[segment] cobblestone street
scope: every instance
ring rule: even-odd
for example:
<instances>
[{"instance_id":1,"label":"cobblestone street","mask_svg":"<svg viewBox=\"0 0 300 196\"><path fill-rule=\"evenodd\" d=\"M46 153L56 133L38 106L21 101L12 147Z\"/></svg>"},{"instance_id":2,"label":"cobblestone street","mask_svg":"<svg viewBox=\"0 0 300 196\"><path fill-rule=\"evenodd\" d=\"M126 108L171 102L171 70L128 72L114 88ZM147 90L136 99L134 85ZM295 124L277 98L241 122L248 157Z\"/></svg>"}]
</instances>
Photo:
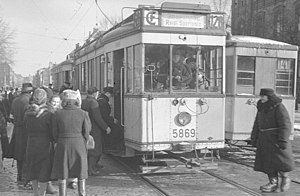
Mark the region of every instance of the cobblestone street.
<instances>
[{"instance_id":1,"label":"cobblestone street","mask_svg":"<svg viewBox=\"0 0 300 196\"><path fill-rule=\"evenodd\" d=\"M156 195L155 193L135 177L127 174L122 170L120 166L113 162L107 157L105 157L103 163L104 167L100 176L94 176L88 178L86 187L88 196L109 195L117 196L121 195L126 196L138 196L142 195L145 196L149 196ZM16 180L16 165L12 166L12 160L7 158L4 162L5 168L4 172L0 174L0 196L28 196L34 193L30 190L25 190L22 186L18 186ZM68 195L77 195L77 190L67 189ZM54 185L57 191L58 190L58 186L57 182L53 182Z\"/></svg>"}]
</instances>

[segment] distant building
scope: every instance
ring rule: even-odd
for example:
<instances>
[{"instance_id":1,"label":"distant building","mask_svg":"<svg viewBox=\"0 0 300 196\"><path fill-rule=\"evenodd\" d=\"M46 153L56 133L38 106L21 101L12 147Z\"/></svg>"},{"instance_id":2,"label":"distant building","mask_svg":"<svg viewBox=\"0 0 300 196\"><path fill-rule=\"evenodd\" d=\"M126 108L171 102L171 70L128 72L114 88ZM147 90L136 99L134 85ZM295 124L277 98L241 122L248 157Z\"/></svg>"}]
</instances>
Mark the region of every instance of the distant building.
<instances>
[{"instance_id":1,"label":"distant building","mask_svg":"<svg viewBox=\"0 0 300 196\"><path fill-rule=\"evenodd\" d=\"M284 42L295 45L300 46L300 1L298 0L233 0L232 5L232 34L237 35L248 35L261 37L275 40ZM298 69L297 78L297 88L296 90L297 98L300 102L300 69ZM299 56L298 58L298 66L299 64Z\"/></svg>"},{"instance_id":2,"label":"distant building","mask_svg":"<svg viewBox=\"0 0 300 196\"><path fill-rule=\"evenodd\" d=\"M50 77L51 71L49 67L47 68L42 68L38 70L37 71L34 77L33 84L34 86L39 87L45 86L49 86L50 82L51 84Z\"/></svg>"},{"instance_id":3,"label":"distant building","mask_svg":"<svg viewBox=\"0 0 300 196\"><path fill-rule=\"evenodd\" d=\"M7 89L5 88L13 86L13 74L12 74L13 72L11 67L8 63L4 62L5 63L0 63L0 89Z\"/></svg>"}]
</instances>

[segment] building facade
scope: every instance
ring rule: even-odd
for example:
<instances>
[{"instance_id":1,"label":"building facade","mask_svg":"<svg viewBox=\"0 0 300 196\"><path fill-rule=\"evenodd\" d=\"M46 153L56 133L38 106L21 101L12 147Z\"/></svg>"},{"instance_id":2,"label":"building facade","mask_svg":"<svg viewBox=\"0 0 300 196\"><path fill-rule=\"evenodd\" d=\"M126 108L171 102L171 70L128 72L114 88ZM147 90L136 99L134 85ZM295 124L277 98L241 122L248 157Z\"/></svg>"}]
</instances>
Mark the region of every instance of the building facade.
<instances>
[{"instance_id":1,"label":"building facade","mask_svg":"<svg viewBox=\"0 0 300 196\"><path fill-rule=\"evenodd\" d=\"M13 81L13 71L11 67L8 63L4 62L5 63L0 63L0 89L6 89L6 88L14 86Z\"/></svg>"},{"instance_id":2,"label":"building facade","mask_svg":"<svg viewBox=\"0 0 300 196\"><path fill-rule=\"evenodd\" d=\"M231 25L232 34L237 35L247 35L254 36L271 39L284 42L295 45L300 46L300 0L234 0L232 2L232 27ZM297 81L297 87L296 92L297 98L300 102L300 70L298 65ZM298 64L299 66L299 56L298 58Z\"/></svg>"}]
</instances>

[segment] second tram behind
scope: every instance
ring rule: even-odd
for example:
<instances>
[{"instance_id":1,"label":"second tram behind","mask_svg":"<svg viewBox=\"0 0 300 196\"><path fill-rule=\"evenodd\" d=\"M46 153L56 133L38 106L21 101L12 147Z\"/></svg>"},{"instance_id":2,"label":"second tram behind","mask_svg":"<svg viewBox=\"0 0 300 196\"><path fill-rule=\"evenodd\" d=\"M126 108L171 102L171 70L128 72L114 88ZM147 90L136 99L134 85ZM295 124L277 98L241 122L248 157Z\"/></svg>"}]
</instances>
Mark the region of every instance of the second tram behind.
<instances>
[{"instance_id":1,"label":"second tram behind","mask_svg":"<svg viewBox=\"0 0 300 196\"><path fill-rule=\"evenodd\" d=\"M225 139L225 55L226 33L224 25L224 13L212 12L208 5L165 2L159 7L140 7L130 16L109 30L97 36L75 51L75 59L74 86L84 92L91 86L95 86L102 90L104 86L114 86L114 97L112 102L113 114L122 124L125 130L126 156L133 156L138 152L152 152L166 150L209 149L223 148Z\"/></svg>"}]
</instances>

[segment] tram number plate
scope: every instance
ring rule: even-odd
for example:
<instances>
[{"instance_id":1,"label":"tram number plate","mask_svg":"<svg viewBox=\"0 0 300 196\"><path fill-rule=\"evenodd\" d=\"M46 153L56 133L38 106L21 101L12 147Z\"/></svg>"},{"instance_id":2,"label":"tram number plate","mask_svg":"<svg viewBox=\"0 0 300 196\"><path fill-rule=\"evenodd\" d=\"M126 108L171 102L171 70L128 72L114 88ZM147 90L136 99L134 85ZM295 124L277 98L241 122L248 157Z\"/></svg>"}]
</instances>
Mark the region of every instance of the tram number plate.
<instances>
[{"instance_id":1,"label":"tram number plate","mask_svg":"<svg viewBox=\"0 0 300 196\"><path fill-rule=\"evenodd\" d=\"M180 138L195 138L196 136L196 130L194 129L173 129L172 135L174 139L177 138L175 139Z\"/></svg>"}]
</instances>

